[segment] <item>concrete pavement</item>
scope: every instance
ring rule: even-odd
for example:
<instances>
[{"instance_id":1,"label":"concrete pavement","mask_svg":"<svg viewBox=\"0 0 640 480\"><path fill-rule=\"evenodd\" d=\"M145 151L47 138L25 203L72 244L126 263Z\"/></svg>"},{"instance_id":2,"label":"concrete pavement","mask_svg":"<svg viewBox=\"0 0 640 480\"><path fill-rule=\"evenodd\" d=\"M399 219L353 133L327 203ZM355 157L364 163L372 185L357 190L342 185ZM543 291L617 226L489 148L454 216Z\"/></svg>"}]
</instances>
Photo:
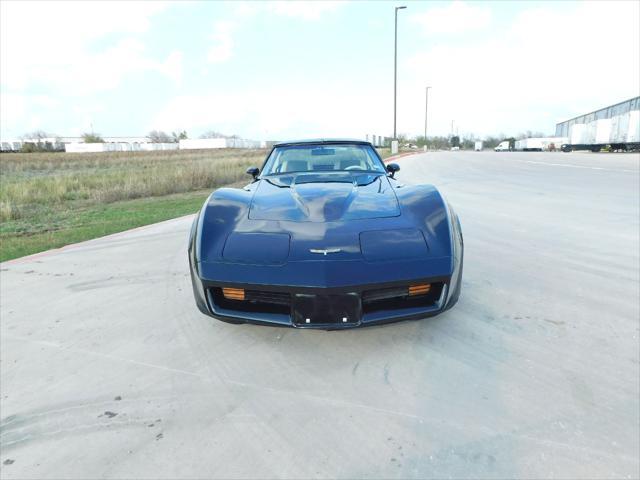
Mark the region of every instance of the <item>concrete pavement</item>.
<instances>
[{"instance_id":1,"label":"concrete pavement","mask_svg":"<svg viewBox=\"0 0 640 480\"><path fill-rule=\"evenodd\" d=\"M400 158L402 181L435 183L460 215L465 241L465 273L460 303L452 310L435 318L363 329L327 332L225 324L199 314L192 299L186 254L190 218L182 218L0 265L0 477L5 478L468 478L638 478L640 474L640 331L640 172L638 154L439 152Z\"/></svg>"}]
</instances>

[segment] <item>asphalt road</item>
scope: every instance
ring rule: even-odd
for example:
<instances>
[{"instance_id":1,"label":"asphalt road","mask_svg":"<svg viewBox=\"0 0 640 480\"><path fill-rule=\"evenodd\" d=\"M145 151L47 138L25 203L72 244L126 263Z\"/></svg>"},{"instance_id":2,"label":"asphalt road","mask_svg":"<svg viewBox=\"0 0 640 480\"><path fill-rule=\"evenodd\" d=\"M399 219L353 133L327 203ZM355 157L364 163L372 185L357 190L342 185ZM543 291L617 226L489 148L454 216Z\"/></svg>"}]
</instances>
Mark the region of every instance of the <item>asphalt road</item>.
<instances>
[{"instance_id":1,"label":"asphalt road","mask_svg":"<svg viewBox=\"0 0 640 480\"><path fill-rule=\"evenodd\" d=\"M200 315L193 303L186 254L189 218L178 219L1 265L0 464L2 478L196 478L213 477L236 478L400 478L417 477L638 478L640 474L640 277L640 157L635 154L444 152L402 158L399 176L404 182L434 182L448 198L460 216L466 243L464 282L460 302L451 312L430 319L355 330L327 332L225 324Z\"/></svg>"}]
</instances>

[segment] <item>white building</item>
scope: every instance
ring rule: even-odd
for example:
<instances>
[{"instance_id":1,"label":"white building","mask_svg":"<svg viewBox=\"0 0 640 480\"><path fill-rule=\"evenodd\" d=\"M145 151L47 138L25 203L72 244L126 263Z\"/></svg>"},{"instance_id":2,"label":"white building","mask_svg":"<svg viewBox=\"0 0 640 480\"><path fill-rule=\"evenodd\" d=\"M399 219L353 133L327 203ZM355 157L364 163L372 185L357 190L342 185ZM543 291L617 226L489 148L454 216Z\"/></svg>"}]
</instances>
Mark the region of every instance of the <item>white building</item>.
<instances>
[{"instance_id":1,"label":"white building","mask_svg":"<svg viewBox=\"0 0 640 480\"><path fill-rule=\"evenodd\" d=\"M210 149L233 148L264 148L264 142L250 140L237 138L212 138L210 139L188 139L180 140L179 145L179 149Z\"/></svg>"},{"instance_id":2,"label":"white building","mask_svg":"<svg viewBox=\"0 0 640 480\"><path fill-rule=\"evenodd\" d=\"M583 147L592 145L596 147L609 144L618 146L626 144L636 145L640 143L640 97L635 97L628 100L561 122L556 125L556 136L568 137L570 144Z\"/></svg>"},{"instance_id":3,"label":"white building","mask_svg":"<svg viewBox=\"0 0 640 480\"><path fill-rule=\"evenodd\" d=\"M0 141L0 150L5 152L20 151L24 143L42 144L50 144L53 149L74 153L108 152L117 151L147 151L189 149L206 149L239 148L245 149L260 148L266 148L266 142L237 138L191 139L182 140L178 143L152 143L149 137L139 136L117 137L104 136L104 142L96 143L86 143L82 137L57 137L34 139L6 140Z\"/></svg>"},{"instance_id":4,"label":"white building","mask_svg":"<svg viewBox=\"0 0 640 480\"><path fill-rule=\"evenodd\" d=\"M106 152L129 151L147 151L170 150L177 150L179 147L177 143L161 143L139 142L125 143L127 142L105 142L103 143L71 143L65 144L65 151L71 153L87 153Z\"/></svg>"}]
</instances>

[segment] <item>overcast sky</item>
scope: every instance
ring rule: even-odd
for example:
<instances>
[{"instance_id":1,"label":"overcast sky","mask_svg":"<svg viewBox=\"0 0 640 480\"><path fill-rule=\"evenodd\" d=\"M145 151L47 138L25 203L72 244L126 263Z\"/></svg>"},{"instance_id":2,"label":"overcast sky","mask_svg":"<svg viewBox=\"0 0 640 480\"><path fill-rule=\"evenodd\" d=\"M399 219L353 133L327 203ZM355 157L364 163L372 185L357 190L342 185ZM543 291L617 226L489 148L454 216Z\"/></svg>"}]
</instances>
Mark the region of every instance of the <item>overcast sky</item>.
<instances>
[{"instance_id":1,"label":"overcast sky","mask_svg":"<svg viewBox=\"0 0 640 480\"><path fill-rule=\"evenodd\" d=\"M109 136L144 135L152 129L185 130L194 138L208 129L258 139L379 134L390 136L393 130L393 15L395 2L233 2L172 3L88 2L31 2L1 1L0 6L1 35L0 52L0 136L11 140L37 128L60 135L77 135L93 127L96 132ZM552 134L557 122L640 94L640 2L406 2L408 8L399 12L398 73L398 132L413 135L424 132L424 86L431 85L429 105L429 134L448 135L453 119L460 134L514 134L529 130Z\"/></svg>"}]
</instances>

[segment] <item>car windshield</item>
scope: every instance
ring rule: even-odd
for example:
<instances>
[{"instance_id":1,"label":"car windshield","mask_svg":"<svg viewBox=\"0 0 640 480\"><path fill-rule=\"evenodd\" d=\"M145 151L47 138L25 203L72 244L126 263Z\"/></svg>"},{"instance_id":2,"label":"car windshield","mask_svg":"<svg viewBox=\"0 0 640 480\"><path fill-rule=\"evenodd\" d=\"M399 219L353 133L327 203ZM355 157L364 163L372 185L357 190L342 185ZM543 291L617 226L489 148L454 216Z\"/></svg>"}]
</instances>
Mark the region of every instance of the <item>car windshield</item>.
<instances>
[{"instance_id":1,"label":"car windshield","mask_svg":"<svg viewBox=\"0 0 640 480\"><path fill-rule=\"evenodd\" d=\"M344 171L370 171L384 173L385 169L377 154L370 145L358 144L311 144L309 145L296 145L276 147L272 152L267 161L264 168L264 175L279 175L284 173L299 172Z\"/></svg>"}]
</instances>

